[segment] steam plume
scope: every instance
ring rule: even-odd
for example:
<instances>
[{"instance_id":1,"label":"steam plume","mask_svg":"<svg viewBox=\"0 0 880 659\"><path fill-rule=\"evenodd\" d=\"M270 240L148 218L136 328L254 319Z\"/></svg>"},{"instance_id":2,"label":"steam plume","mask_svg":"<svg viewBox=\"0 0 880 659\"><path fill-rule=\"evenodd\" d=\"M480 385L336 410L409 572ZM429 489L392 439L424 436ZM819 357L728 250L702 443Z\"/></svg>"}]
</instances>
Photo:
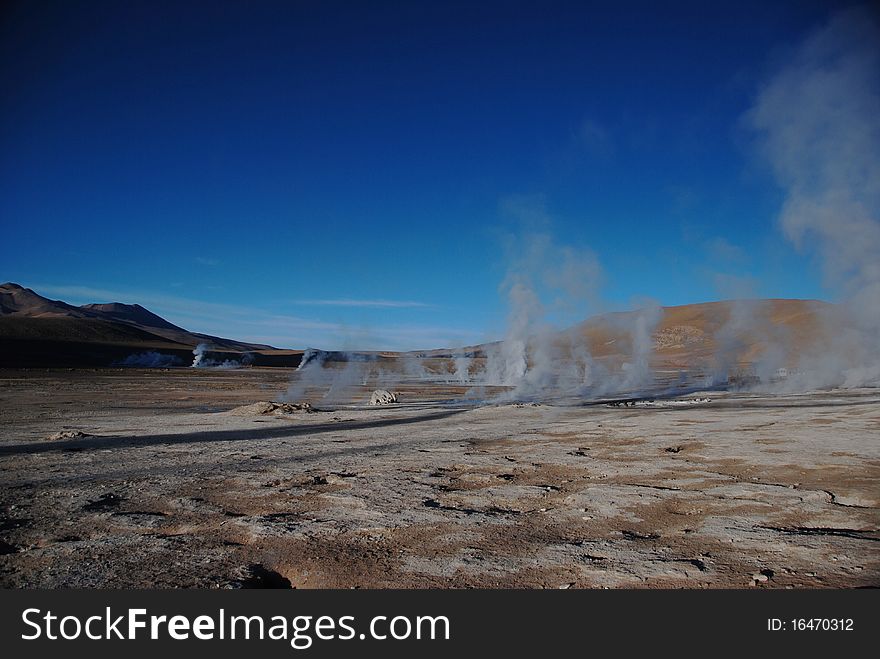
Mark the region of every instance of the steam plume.
<instances>
[{"instance_id":1,"label":"steam plume","mask_svg":"<svg viewBox=\"0 0 880 659\"><path fill-rule=\"evenodd\" d=\"M209 344L205 343L200 343L193 351L194 358L191 367L194 368L210 368L233 369L248 365L252 363L252 355L248 354L243 355L240 360L227 359L221 362L212 359L208 356Z\"/></svg>"},{"instance_id":2,"label":"steam plume","mask_svg":"<svg viewBox=\"0 0 880 659\"><path fill-rule=\"evenodd\" d=\"M784 233L797 247L815 252L820 257L827 284L837 291L844 303L845 323L830 318L830 337L820 354L810 355L802 366L811 386L835 385L854 386L878 382L880 375L880 215L880 33L875 15L866 9L852 9L839 14L800 45L791 62L766 82L745 120L759 135L761 149L786 195L779 219Z\"/></svg>"},{"instance_id":3,"label":"steam plume","mask_svg":"<svg viewBox=\"0 0 880 659\"><path fill-rule=\"evenodd\" d=\"M203 367L207 365L206 355L209 345L205 343L200 343L193 351L194 358L191 367L196 368Z\"/></svg>"}]
</instances>

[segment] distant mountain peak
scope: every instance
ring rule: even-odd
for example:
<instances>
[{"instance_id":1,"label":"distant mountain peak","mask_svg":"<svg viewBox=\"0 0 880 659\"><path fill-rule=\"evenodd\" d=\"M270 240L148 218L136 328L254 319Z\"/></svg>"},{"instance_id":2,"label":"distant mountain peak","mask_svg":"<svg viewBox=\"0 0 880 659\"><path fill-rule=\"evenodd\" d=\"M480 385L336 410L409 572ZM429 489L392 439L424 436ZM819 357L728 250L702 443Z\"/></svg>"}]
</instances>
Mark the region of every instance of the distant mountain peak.
<instances>
[{"instance_id":1,"label":"distant mountain peak","mask_svg":"<svg viewBox=\"0 0 880 659\"><path fill-rule=\"evenodd\" d=\"M79 308L90 313L94 313L104 317L119 321L137 324L141 326L186 331L138 304L128 304L117 302L110 303L96 303L83 305Z\"/></svg>"},{"instance_id":2,"label":"distant mountain peak","mask_svg":"<svg viewBox=\"0 0 880 659\"><path fill-rule=\"evenodd\" d=\"M173 324L138 304L128 304L117 302L74 306L61 301L47 299L32 290L12 282L8 282L0 285L0 314L30 317L60 317L91 318L101 320L127 323L149 328L155 328L185 332L187 331Z\"/></svg>"},{"instance_id":3,"label":"distant mountain peak","mask_svg":"<svg viewBox=\"0 0 880 659\"><path fill-rule=\"evenodd\" d=\"M17 314L35 317L48 316L77 316L77 308L60 301L49 300L30 289L13 282L8 282L0 285L0 314L5 315Z\"/></svg>"},{"instance_id":4,"label":"distant mountain peak","mask_svg":"<svg viewBox=\"0 0 880 659\"><path fill-rule=\"evenodd\" d=\"M32 290L13 282L0 284L0 315L8 333L13 331L12 326L20 320L20 327L27 327L31 331L60 340L70 340L90 327L89 335L100 336L108 333L108 325L114 325L125 336L135 336L132 331L137 330L160 342L170 342L178 346L192 346L207 342L219 350L242 351L273 349L272 346L244 342L192 332L173 324L139 304L128 304L119 302L97 303L74 306L61 301L47 299ZM58 321L73 320L69 325ZM0 330L0 339L4 333Z\"/></svg>"}]
</instances>

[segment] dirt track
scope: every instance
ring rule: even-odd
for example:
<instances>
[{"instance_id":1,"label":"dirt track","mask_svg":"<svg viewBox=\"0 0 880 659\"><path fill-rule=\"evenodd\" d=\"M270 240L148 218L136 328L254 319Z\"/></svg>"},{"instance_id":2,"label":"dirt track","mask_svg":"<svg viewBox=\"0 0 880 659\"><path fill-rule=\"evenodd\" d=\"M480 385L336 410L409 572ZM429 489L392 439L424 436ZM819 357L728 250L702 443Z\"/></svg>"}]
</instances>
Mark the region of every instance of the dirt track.
<instances>
[{"instance_id":1,"label":"dirt track","mask_svg":"<svg viewBox=\"0 0 880 659\"><path fill-rule=\"evenodd\" d=\"M235 407L280 396L293 374L287 370L179 371L0 372L0 550L0 585L7 587L204 587L254 585L308 587L840 587L880 585L880 391L870 390L769 397L709 393L710 402L623 408L514 405L474 407L417 403L456 393L454 387L409 389L409 405L372 409L351 408L278 416L228 412ZM47 440L62 430L73 436Z\"/></svg>"}]
</instances>

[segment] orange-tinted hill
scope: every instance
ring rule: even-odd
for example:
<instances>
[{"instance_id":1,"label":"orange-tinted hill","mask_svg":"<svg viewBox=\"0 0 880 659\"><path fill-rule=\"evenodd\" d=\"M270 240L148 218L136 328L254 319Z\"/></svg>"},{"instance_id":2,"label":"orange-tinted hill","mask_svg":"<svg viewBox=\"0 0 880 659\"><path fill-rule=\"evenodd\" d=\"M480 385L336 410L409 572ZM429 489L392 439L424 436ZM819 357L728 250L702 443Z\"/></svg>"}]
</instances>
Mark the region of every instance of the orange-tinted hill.
<instances>
[{"instance_id":1,"label":"orange-tinted hill","mask_svg":"<svg viewBox=\"0 0 880 659\"><path fill-rule=\"evenodd\" d=\"M771 349L782 352L778 361L794 367L800 354L818 348L831 329L835 315L835 305L815 300L766 299L711 302L661 308L658 312L659 319L651 330L653 354L652 358L658 367L693 369L703 368L720 359L726 361L729 366L747 366ZM622 359L633 353L632 330L640 314L648 320L652 313L636 311L606 314L589 319L571 330L576 336L583 337L593 356L599 358Z\"/></svg>"},{"instance_id":2,"label":"orange-tinted hill","mask_svg":"<svg viewBox=\"0 0 880 659\"><path fill-rule=\"evenodd\" d=\"M671 371L684 370L696 373L719 367L731 372L749 368L763 355L773 350L776 363L795 368L803 354L821 351L833 332L845 328L845 318L836 305L814 300L763 299L710 302L637 311L607 313L595 316L555 335L553 341L557 358L565 360L579 347L586 347L592 357L613 368L631 359L635 351L633 344L640 316L644 323L644 333L649 336L650 359L654 369ZM497 344L483 344L455 350L434 350L415 353L439 359L465 353L481 358Z\"/></svg>"}]
</instances>

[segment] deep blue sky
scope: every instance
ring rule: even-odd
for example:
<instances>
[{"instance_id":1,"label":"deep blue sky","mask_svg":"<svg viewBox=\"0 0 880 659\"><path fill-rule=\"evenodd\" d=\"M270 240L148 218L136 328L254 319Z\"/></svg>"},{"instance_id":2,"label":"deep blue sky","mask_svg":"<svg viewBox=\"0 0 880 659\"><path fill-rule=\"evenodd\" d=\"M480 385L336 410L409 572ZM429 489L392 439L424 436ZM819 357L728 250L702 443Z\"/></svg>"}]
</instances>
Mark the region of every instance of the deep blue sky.
<instances>
[{"instance_id":1,"label":"deep blue sky","mask_svg":"<svg viewBox=\"0 0 880 659\"><path fill-rule=\"evenodd\" d=\"M0 30L0 254L0 281L14 281L74 303L115 300L139 303L190 329L293 347L429 347L498 336L506 310L498 289L508 266L502 245L505 234L537 229L552 234L559 244L594 250L605 272L601 304L583 312L626 307L645 296L670 305L742 295L809 298L830 296L811 257L794 251L776 224L782 194L757 158L742 120L762 81L800 39L834 12L833 4L800 0L768 3L402 2L28 2L4 5Z\"/></svg>"}]
</instances>

